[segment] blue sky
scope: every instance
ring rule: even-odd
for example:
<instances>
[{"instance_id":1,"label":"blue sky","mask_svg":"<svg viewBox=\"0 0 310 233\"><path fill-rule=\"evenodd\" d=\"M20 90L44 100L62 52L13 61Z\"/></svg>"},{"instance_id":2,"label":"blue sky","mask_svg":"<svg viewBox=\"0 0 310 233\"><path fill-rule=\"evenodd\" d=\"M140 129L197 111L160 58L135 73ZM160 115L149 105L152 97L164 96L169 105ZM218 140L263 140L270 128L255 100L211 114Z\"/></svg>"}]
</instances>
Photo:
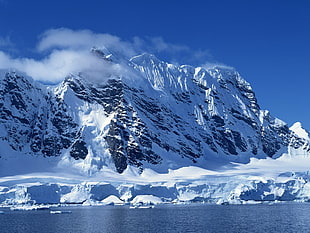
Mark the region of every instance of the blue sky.
<instances>
[{"instance_id":1,"label":"blue sky","mask_svg":"<svg viewBox=\"0 0 310 233\"><path fill-rule=\"evenodd\" d=\"M285 121L290 125L296 121L301 121L306 128L310 130L310 110L309 106L310 94L310 36L310 1L268 0L254 1L246 0L178 0L158 0L154 1L138 0L100 0L75 1L67 0L40 1L36 0L0 0L0 50L12 58L24 58L43 59L47 54L46 50L38 51L38 46L46 34L46 30L64 28L74 30L88 29L93 35L105 33L116 36L123 42L133 43L139 41L145 49L155 53L160 58L168 61L198 65L209 63L222 63L236 68L246 80L250 82L256 94L261 108L270 110L273 115Z\"/></svg>"}]
</instances>

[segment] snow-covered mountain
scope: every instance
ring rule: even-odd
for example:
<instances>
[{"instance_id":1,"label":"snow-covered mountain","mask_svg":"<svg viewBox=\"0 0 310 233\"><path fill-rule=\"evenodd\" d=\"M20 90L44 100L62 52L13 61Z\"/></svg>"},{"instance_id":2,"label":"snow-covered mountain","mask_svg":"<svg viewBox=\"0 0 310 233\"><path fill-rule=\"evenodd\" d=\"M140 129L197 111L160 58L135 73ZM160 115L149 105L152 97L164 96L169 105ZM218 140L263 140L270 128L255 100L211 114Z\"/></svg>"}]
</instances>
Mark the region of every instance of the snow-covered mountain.
<instances>
[{"instance_id":1,"label":"snow-covered mountain","mask_svg":"<svg viewBox=\"0 0 310 233\"><path fill-rule=\"evenodd\" d=\"M230 68L216 67L208 69L184 65L178 66L161 61L151 54L143 54L127 60L118 58L94 48L91 52L102 61L102 66L107 68L105 72L95 74L91 71L68 75L62 82L55 86L43 85L18 72L2 72L0 82L0 168L0 176L30 171L57 167L61 169L73 168L91 175L107 167L121 173L129 167L136 167L141 171L147 167L159 172L191 165L208 168L218 163L230 161L248 163L251 157L262 158L277 158L285 153L291 156L310 156L309 135L300 130L300 124L289 129L286 123L272 116L268 111L260 109L250 84L243 79L238 72ZM38 161L46 166L37 166ZM26 166L21 166L21 160Z\"/></svg>"},{"instance_id":2,"label":"snow-covered mountain","mask_svg":"<svg viewBox=\"0 0 310 233\"><path fill-rule=\"evenodd\" d=\"M250 85L233 68L217 67L206 69L202 67L178 66L161 61L153 55L144 54L128 59L110 54L106 49L100 50L95 48L90 51L100 62L99 67L69 75L58 85L45 85L20 72L0 71L0 206L31 205L60 203L69 204L98 205L128 203L135 204L140 203L187 202L237 203L280 201L310 201L309 163L310 161L309 132L298 122L290 128L282 121L274 117L267 110L261 110Z\"/></svg>"}]
</instances>

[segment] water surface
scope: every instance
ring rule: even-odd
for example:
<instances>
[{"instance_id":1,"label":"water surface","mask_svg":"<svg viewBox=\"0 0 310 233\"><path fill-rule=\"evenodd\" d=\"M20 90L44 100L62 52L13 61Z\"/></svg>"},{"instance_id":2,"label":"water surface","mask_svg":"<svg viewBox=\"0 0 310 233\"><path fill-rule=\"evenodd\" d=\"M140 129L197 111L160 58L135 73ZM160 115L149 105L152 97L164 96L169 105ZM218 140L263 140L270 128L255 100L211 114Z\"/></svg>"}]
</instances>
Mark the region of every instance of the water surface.
<instances>
[{"instance_id":1,"label":"water surface","mask_svg":"<svg viewBox=\"0 0 310 233\"><path fill-rule=\"evenodd\" d=\"M37 233L35 232L55 233L72 232L76 233L83 232L91 233L100 232L118 233L125 232L133 232L137 233L142 232L170 232L206 232L219 233L223 232L238 233L260 232L269 233L275 232L279 233L310 232L310 223L309 219L310 215L310 203L289 203L287 204L280 204L268 205L264 204L252 205L229 205L225 206L215 205L163 205L157 206L153 209L131 209L127 206L80 207L73 207L59 208L56 210L71 210L72 214L50 214L50 210L30 211L11 211L7 209L1 209L5 213L0 215L0 232L6 233L25 232Z\"/></svg>"}]
</instances>

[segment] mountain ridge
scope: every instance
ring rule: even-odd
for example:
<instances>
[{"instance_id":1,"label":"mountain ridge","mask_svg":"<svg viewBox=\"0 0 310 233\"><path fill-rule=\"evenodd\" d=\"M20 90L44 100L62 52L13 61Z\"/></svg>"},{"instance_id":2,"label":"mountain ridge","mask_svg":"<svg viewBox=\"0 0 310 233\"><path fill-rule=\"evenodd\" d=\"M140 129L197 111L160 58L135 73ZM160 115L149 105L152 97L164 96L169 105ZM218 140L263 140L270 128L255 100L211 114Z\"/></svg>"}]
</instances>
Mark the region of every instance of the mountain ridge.
<instances>
[{"instance_id":1,"label":"mountain ridge","mask_svg":"<svg viewBox=\"0 0 310 233\"><path fill-rule=\"evenodd\" d=\"M206 69L199 67L195 68L187 65L177 66L161 61L153 55L147 54L138 55L128 60L116 58L97 49L93 49L92 53L100 59L108 72L102 75L103 79L98 78L98 72L94 78L91 71L68 75L60 84L53 86L43 85L15 72L2 74L0 87L1 131L0 144L8 146L20 156L24 154L40 157L55 157L59 167L71 167L87 174L99 173L104 167L108 167L120 173L124 172L129 166L137 167L141 172L146 168L151 168L157 171L165 171L191 165L206 167L210 161L228 161L247 163L251 157L262 158L279 158L283 153L310 155L309 139L299 136L282 121L270 115L268 111L261 110L251 87L234 69L217 67ZM10 159L8 150L0 159L0 164Z\"/></svg>"}]
</instances>

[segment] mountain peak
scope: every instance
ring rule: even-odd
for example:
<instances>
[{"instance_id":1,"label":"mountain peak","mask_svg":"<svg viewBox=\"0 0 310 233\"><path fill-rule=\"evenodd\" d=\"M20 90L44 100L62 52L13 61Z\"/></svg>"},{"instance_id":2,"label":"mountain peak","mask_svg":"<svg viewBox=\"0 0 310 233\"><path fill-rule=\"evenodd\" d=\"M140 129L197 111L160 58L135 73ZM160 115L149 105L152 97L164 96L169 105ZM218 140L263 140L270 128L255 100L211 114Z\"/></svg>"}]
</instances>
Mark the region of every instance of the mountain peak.
<instances>
[{"instance_id":1,"label":"mountain peak","mask_svg":"<svg viewBox=\"0 0 310 233\"><path fill-rule=\"evenodd\" d=\"M310 141L309 132L307 130L303 128L302 124L300 122L296 122L290 127L290 131L291 130L297 135L302 138L306 139L306 140Z\"/></svg>"},{"instance_id":2,"label":"mountain peak","mask_svg":"<svg viewBox=\"0 0 310 233\"><path fill-rule=\"evenodd\" d=\"M112 57L113 57L112 53L106 48L104 47L100 48L96 47L92 47L90 51L92 52L90 53L92 53L98 57L110 62L113 61Z\"/></svg>"},{"instance_id":3,"label":"mountain peak","mask_svg":"<svg viewBox=\"0 0 310 233\"><path fill-rule=\"evenodd\" d=\"M134 56L129 60L135 64L140 65L140 64L143 65L144 63L144 65L148 63L152 62L157 64L161 62L155 55L148 53L143 53L139 55Z\"/></svg>"}]
</instances>

